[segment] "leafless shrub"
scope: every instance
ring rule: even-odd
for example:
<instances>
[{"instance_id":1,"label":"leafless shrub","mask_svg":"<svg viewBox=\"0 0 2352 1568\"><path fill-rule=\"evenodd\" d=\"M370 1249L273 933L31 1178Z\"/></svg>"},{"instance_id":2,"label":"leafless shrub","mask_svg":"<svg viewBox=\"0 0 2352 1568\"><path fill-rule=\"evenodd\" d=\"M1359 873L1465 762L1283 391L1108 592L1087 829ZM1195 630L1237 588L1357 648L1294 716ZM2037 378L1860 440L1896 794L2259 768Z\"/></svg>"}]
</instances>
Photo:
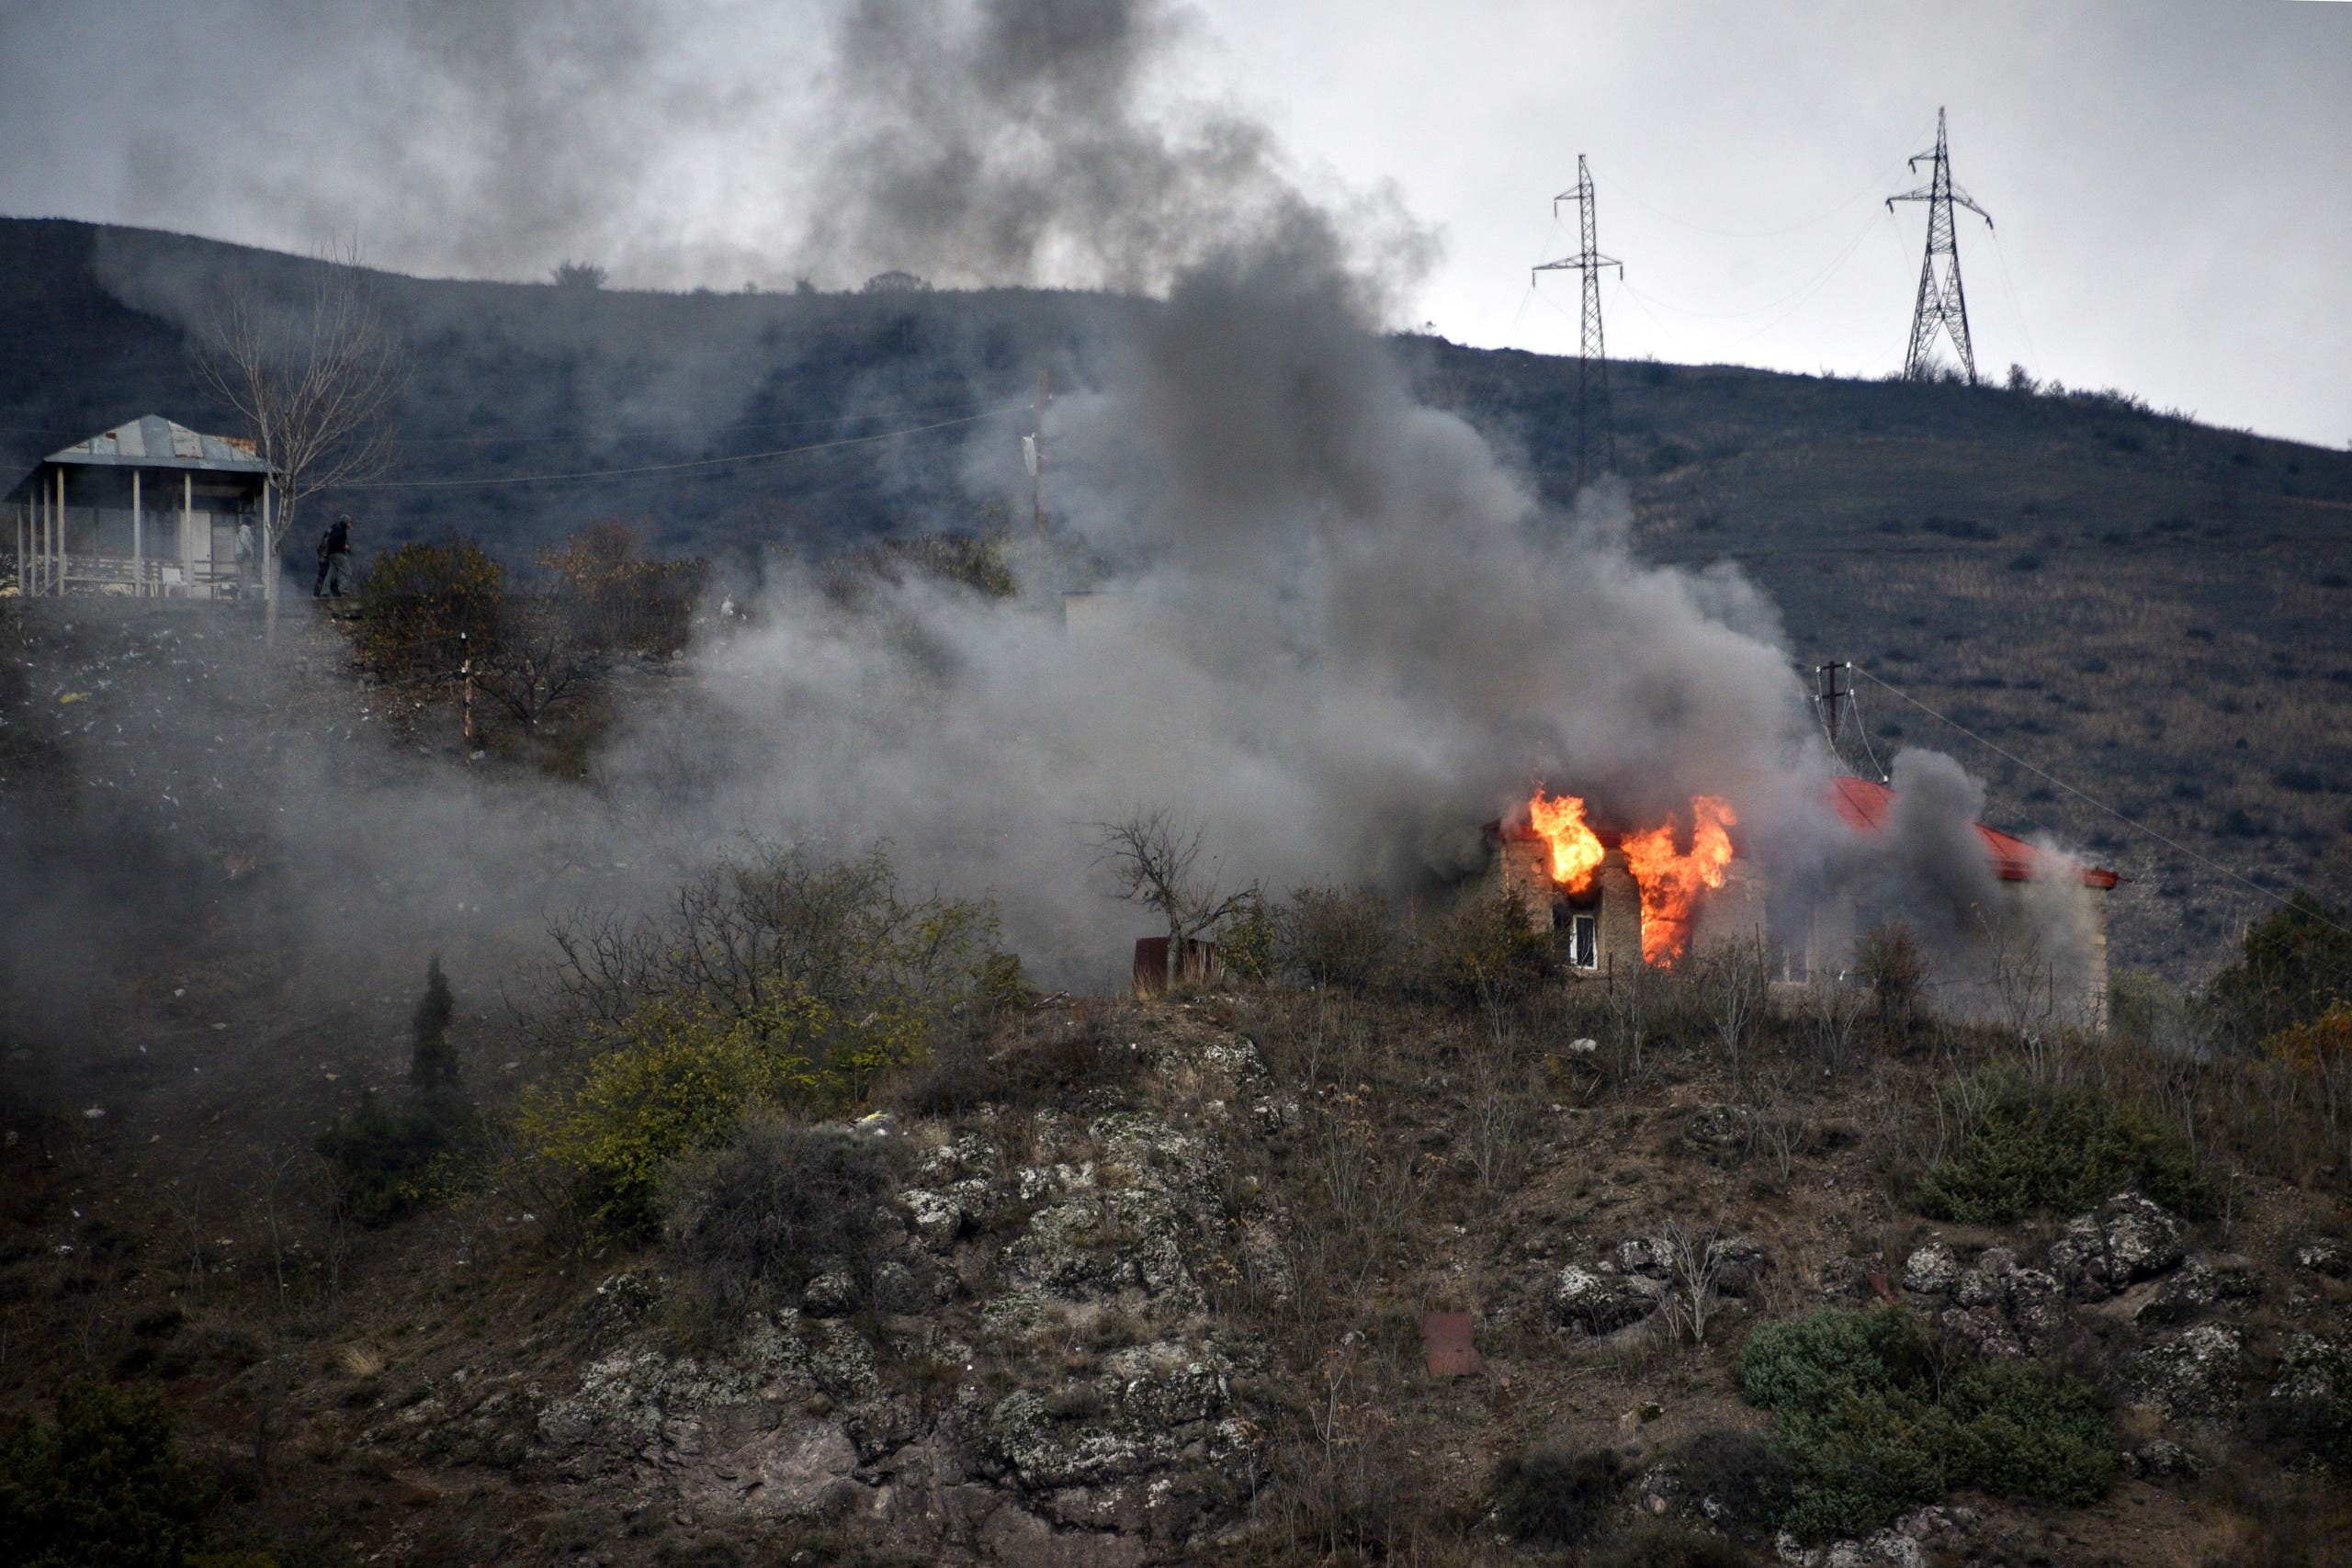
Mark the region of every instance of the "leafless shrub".
<instances>
[{"instance_id":1,"label":"leafless shrub","mask_svg":"<svg viewBox=\"0 0 2352 1568\"><path fill-rule=\"evenodd\" d=\"M1768 1014L1770 968L1761 941L1743 940L1724 944L1697 962L1694 974L1698 1002L1702 1008L1711 1048L1738 1093L1750 1066L1750 1058Z\"/></svg>"},{"instance_id":2,"label":"leafless shrub","mask_svg":"<svg viewBox=\"0 0 2352 1568\"><path fill-rule=\"evenodd\" d=\"M879 1139L762 1119L748 1123L726 1147L683 1161L669 1172L662 1187L662 1234L665 1253L682 1284L688 1327L706 1332L732 1327L748 1312L792 1304L813 1276L831 1268L844 1272L859 1303L870 1301L894 1172L890 1146Z\"/></svg>"},{"instance_id":3,"label":"leafless shrub","mask_svg":"<svg viewBox=\"0 0 2352 1568\"><path fill-rule=\"evenodd\" d=\"M1660 1020L1662 991L1667 982L1657 972L1638 964L1605 981L1602 1002L1607 1021L1607 1042L1621 1066L1623 1076L1627 1082L1639 1082L1645 1070L1646 1052Z\"/></svg>"},{"instance_id":4,"label":"leafless shrub","mask_svg":"<svg viewBox=\"0 0 2352 1568\"><path fill-rule=\"evenodd\" d=\"M1393 911L1381 895L1364 887L1303 887L1295 891L1282 914L1279 951L1280 966L1310 985L1360 992L1371 988L1387 973L1398 947Z\"/></svg>"},{"instance_id":5,"label":"leafless shrub","mask_svg":"<svg viewBox=\"0 0 2352 1568\"><path fill-rule=\"evenodd\" d=\"M1928 965L1910 930L1899 924L1883 924L1866 931L1856 949L1856 970L1871 995L1872 1017L1883 1038L1895 1044L1908 1041L1918 1021Z\"/></svg>"},{"instance_id":6,"label":"leafless shrub","mask_svg":"<svg viewBox=\"0 0 2352 1568\"><path fill-rule=\"evenodd\" d=\"M1798 1011L1815 1057L1825 1069L1833 1072L1844 1072L1852 1066L1856 1043L1871 1002L1869 992L1861 987L1836 978L1816 976L1805 985Z\"/></svg>"},{"instance_id":7,"label":"leafless shrub","mask_svg":"<svg viewBox=\"0 0 2352 1568\"><path fill-rule=\"evenodd\" d=\"M1472 1045L1465 1054L1468 1097L1464 1147L1482 1193L1514 1188L1525 1170L1528 1144L1535 1116L1528 1073L1515 1033L1498 1025L1489 1043Z\"/></svg>"},{"instance_id":8,"label":"leafless shrub","mask_svg":"<svg viewBox=\"0 0 2352 1568\"><path fill-rule=\"evenodd\" d=\"M1679 1221L1668 1221L1658 1235L1672 1287L1660 1310L1670 1337L1696 1345L1702 1345L1718 1300L1716 1287L1722 1258L1722 1234L1714 1228L1694 1229Z\"/></svg>"}]
</instances>

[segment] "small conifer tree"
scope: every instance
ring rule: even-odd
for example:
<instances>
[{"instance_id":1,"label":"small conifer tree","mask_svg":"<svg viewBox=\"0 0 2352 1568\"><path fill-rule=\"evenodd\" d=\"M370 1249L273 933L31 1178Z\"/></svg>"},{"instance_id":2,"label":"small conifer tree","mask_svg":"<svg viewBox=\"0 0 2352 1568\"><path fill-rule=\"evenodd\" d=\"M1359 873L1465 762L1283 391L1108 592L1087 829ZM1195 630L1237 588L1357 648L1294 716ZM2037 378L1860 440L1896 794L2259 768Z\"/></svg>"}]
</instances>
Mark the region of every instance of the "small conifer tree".
<instances>
[{"instance_id":1,"label":"small conifer tree","mask_svg":"<svg viewBox=\"0 0 2352 1568\"><path fill-rule=\"evenodd\" d=\"M462 1088L458 1052L447 1037L455 1014L454 994L436 955L430 961L425 987L413 1015L413 1053L409 1081L429 1100L456 1097Z\"/></svg>"}]
</instances>

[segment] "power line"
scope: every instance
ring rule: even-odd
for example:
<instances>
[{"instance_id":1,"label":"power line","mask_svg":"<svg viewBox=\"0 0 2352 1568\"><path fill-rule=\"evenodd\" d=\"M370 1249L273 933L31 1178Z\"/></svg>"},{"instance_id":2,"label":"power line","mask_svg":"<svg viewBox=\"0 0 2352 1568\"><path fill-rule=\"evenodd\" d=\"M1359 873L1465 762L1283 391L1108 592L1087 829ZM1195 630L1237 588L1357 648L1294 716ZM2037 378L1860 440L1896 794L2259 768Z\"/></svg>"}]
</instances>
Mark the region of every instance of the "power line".
<instances>
[{"instance_id":1,"label":"power line","mask_svg":"<svg viewBox=\"0 0 2352 1568\"><path fill-rule=\"evenodd\" d=\"M1851 671L1945 724L2017 766L2136 830L2150 837L2273 903L2285 907L2291 899L2257 884L2030 762L1860 666L1848 665ZM2301 911L2312 919L2350 937L2352 931L2309 909Z\"/></svg>"},{"instance_id":2,"label":"power line","mask_svg":"<svg viewBox=\"0 0 2352 1568\"><path fill-rule=\"evenodd\" d=\"M756 453L631 468L459 479L382 480L336 487L340 490L459 489L631 477L684 471L740 463L785 458L827 450L870 444L978 423L1027 404L1010 403L956 419L872 434Z\"/></svg>"},{"instance_id":3,"label":"power line","mask_svg":"<svg viewBox=\"0 0 2352 1568\"><path fill-rule=\"evenodd\" d=\"M1781 238L1823 223L1866 197L1882 186L1885 179L1902 165L1902 160L1894 160L1873 173L1868 182L1842 201L1811 218L1782 228L1762 231L1730 230L1691 222L1648 202L1617 180L1604 178L1600 183L1610 184L1613 192L1664 220L1691 231L1721 238L1746 239Z\"/></svg>"}]
</instances>

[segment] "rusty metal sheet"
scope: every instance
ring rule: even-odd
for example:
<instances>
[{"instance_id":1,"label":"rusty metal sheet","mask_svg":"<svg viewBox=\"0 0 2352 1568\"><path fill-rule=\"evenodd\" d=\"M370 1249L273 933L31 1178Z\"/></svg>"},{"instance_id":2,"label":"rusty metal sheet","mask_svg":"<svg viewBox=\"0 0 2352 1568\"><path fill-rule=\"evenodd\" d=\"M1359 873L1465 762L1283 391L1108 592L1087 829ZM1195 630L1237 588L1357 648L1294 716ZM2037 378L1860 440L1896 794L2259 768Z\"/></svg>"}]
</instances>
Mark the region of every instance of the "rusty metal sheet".
<instances>
[{"instance_id":1,"label":"rusty metal sheet","mask_svg":"<svg viewBox=\"0 0 2352 1568\"><path fill-rule=\"evenodd\" d=\"M1433 1378L1448 1378L1476 1375L1484 1370L1482 1360L1473 1343L1474 1314L1467 1312L1431 1312L1425 1314L1419 1323L1428 1372Z\"/></svg>"}]
</instances>

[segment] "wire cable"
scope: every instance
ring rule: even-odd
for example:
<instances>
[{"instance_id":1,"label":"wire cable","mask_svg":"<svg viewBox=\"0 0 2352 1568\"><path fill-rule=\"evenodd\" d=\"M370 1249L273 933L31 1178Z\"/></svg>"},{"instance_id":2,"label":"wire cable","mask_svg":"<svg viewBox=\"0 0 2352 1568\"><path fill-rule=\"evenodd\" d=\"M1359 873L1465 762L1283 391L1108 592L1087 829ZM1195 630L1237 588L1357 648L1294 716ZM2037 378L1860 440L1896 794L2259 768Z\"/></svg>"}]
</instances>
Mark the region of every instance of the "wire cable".
<instances>
[{"instance_id":1,"label":"wire cable","mask_svg":"<svg viewBox=\"0 0 2352 1568\"><path fill-rule=\"evenodd\" d=\"M2250 890L2266 900L2286 908L2291 898L2259 885L2036 766L1857 664L1849 666L1854 671L2018 767L2119 821ZM2352 936L2352 931L2307 908L2301 914L2344 935Z\"/></svg>"},{"instance_id":2,"label":"wire cable","mask_svg":"<svg viewBox=\"0 0 2352 1568\"><path fill-rule=\"evenodd\" d=\"M1030 406L1026 401L1000 405L965 417L866 435L768 451L633 468L456 479L380 480L335 487L346 491L374 490L460 489L634 477L707 468L731 464L786 458L808 454L891 440L905 436L964 426Z\"/></svg>"}]
</instances>

